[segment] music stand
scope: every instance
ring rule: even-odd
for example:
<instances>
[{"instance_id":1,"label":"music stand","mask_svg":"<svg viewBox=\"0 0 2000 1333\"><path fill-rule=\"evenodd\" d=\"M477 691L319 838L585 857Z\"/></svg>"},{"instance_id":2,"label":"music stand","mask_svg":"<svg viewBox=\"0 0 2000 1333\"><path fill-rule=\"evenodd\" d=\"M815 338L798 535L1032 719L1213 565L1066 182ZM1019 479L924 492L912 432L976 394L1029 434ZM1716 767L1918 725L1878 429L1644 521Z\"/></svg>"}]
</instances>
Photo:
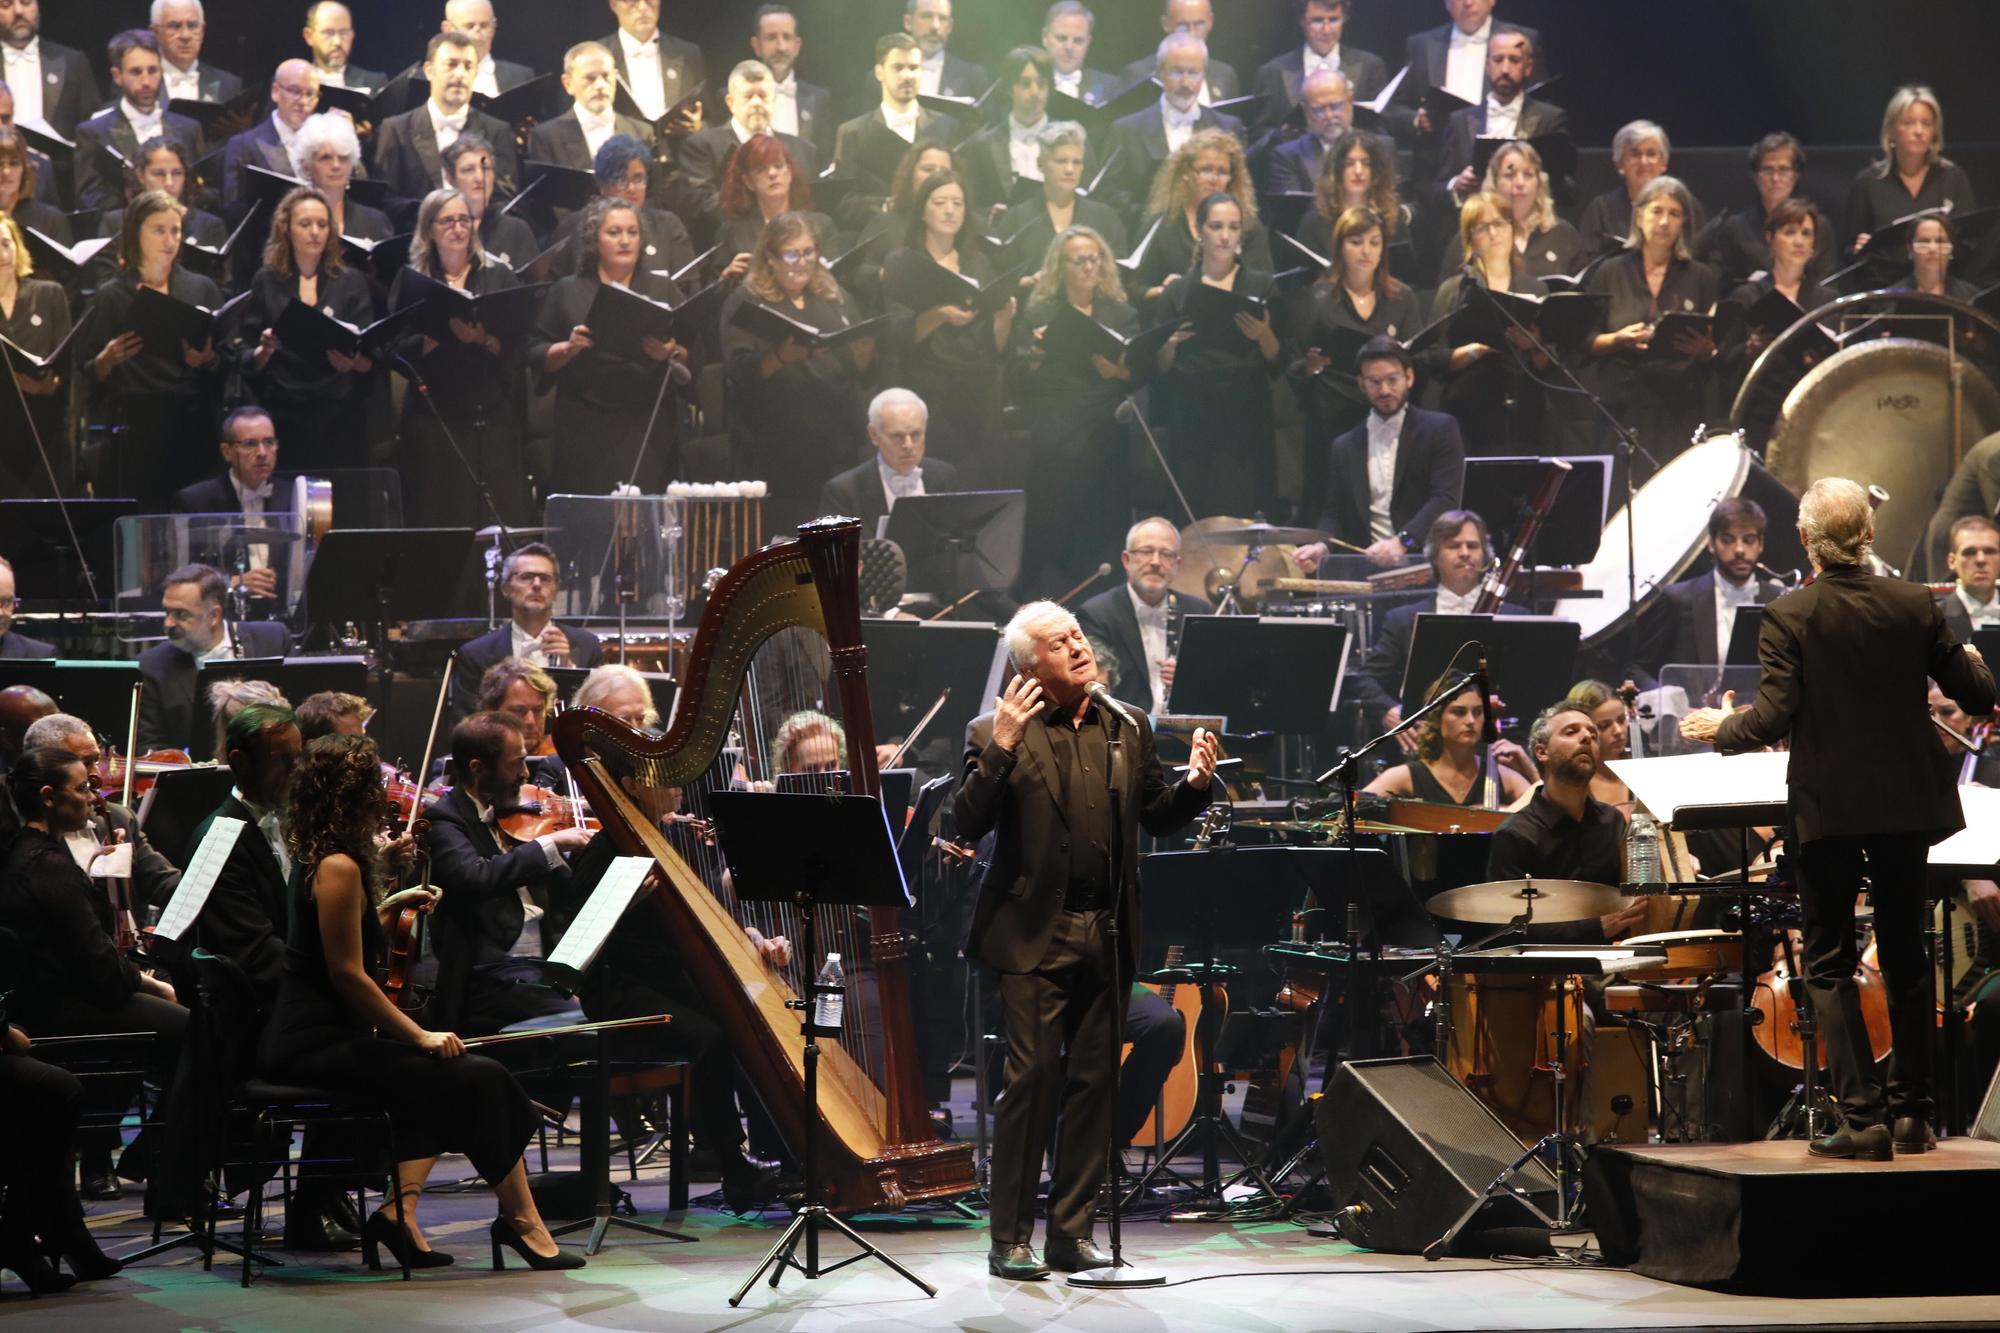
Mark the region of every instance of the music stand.
<instances>
[{"instance_id":1,"label":"music stand","mask_svg":"<svg viewBox=\"0 0 2000 1333\"><path fill-rule=\"evenodd\" d=\"M718 842L739 900L791 903L801 916L805 968L818 966L816 908L820 903L906 909L909 897L884 808L875 797L716 791L710 797ZM818 1024L817 1003L823 997L844 997L846 987L812 981L804 998L786 1000L786 1007L800 1013L804 1060L804 1200L793 1220L728 1303L735 1308L768 1268L773 1289L789 1266L811 1281L866 1258L875 1258L933 1298L936 1290L819 1203L814 1142L818 1139L818 1037L840 1035L839 1027ZM820 1230L831 1226L856 1244L861 1252L823 1267L819 1259ZM794 1256L802 1240L807 1253L803 1264Z\"/></svg>"},{"instance_id":2,"label":"music stand","mask_svg":"<svg viewBox=\"0 0 2000 1333\"><path fill-rule=\"evenodd\" d=\"M1415 619L1408 658L1399 695L1404 717L1414 713L1437 678L1451 668L1469 640L1485 644L1493 689L1514 717L1532 718L1545 707L1565 697L1573 683L1580 630L1576 622L1556 617L1524 616L1452 615L1420 613Z\"/></svg>"},{"instance_id":3,"label":"music stand","mask_svg":"<svg viewBox=\"0 0 2000 1333\"><path fill-rule=\"evenodd\" d=\"M133 690L139 679L139 667L136 661L106 661L67 659L0 659L0 689L17 684L36 686L56 700L61 711L85 720L100 734L122 745L126 735Z\"/></svg>"},{"instance_id":4,"label":"music stand","mask_svg":"<svg viewBox=\"0 0 2000 1333\"><path fill-rule=\"evenodd\" d=\"M224 762L214 767L199 766L161 771L150 789L141 797L135 814L140 828L154 848L176 866L184 866L195 849L191 838L204 819L215 813L234 785L234 775Z\"/></svg>"},{"instance_id":5,"label":"music stand","mask_svg":"<svg viewBox=\"0 0 2000 1333\"><path fill-rule=\"evenodd\" d=\"M1724 665L1735 667L1756 667L1760 665L1758 646L1764 610L1763 605L1738 605L1736 609L1723 661Z\"/></svg>"},{"instance_id":6,"label":"music stand","mask_svg":"<svg viewBox=\"0 0 2000 1333\"><path fill-rule=\"evenodd\" d=\"M1352 641L1344 623L1303 617L1186 616L1167 711L1175 714L1225 716L1231 734L1317 735L1325 730L1345 669Z\"/></svg>"},{"instance_id":7,"label":"music stand","mask_svg":"<svg viewBox=\"0 0 2000 1333\"><path fill-rule=\"evenodd\" d=\"M387 626L420 618L485 618L485 583L474 532L470 528L336 529L329 531L316 548L306 579L306 619L309 624L337 629L348 623L373 627L375 642L385 644Z\"/></svg>"},{"instance_id":8,"label":"music stand","mask_svg":"<svg viewBox=\"0 0 2000 1333\"><path fill-rule=\"evenodd\" d=\"M945 688L951 693L926 732L928 740L944 739L955 757L970 722L987 708L992 697L985 687L997 633L990 623L864 618L861 623L863 641L868 651L868 689L878 737L906 736Z\"/></svg>"},{"instance_id":9,"label":"music stand","mask_svg":"<svg viewBox=\"0 0 2000 1333\"><path fill-rule=\"evenodd\" d=\"M89 597L92 580L82 573L87 566L101 595L109 593L112 573L113 528L119 519L139 513L137 499L108 498L104 499L0 499L0 552L14 568L17 587L42 590L39 595L54 599L58 610L65 610L73 598L81 609L90 610ZM72 523L77 541L69 540Z\"/></svg>"},{"instance_id":10,"label":"music stand","mask_svg":"<svg viewBox=\"0 0 2000 1333\"><path fill-rule=\"evenodd\" d=\"M1602 537L1610 488L1612 457L1608 455L1564 456L1572 468L1536 538L1533 563L1543 566L1582 566L1593 560ZM1511 533L1525 514L1546 470L1547 458L1525 456L1468 458L1465 463L1461 507L1484 516L1493 532Z\"/></svg>"},{"instance_id":11,"label":"music stand","mask_svg":"<svg viewBox=\"0 0 2000 1333\"><path fill-rule=\"evenodd\" d=\"M1011 587L1020 576L1025 528L1025 491L1006 490L911 496L898 499L889 517L886 536L904 551L908 570L907 587L951 602L972 591L1001 590Z\"/></svg>"}]
</instances>

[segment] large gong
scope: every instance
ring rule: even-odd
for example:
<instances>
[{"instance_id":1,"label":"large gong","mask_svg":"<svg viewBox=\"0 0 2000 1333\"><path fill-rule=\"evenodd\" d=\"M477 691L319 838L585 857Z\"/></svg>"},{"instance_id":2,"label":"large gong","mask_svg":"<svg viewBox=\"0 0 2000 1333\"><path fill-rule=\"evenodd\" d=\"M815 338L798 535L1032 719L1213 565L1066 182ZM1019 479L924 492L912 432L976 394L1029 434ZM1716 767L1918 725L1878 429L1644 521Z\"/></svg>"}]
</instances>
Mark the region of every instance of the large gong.
<instances>
[{"instance_id":1,"label":"large gong","mask_svg":"<svg viewBox=\"0 0 2000 1333\"><path fill-rule=\"evenodd\" d=\"M2000 426L2000 394L1976 362L1959 358L1960 391L1954 399L1951 356L1942 345L1911 338L1881 338L1845 347L1810 368L1787 393L1765 450L1768 469L1795 495L1824 476L1842 476L1884 489L1891 497L1876 514L1876 551L1891 564L1902 564L1923 535L1939 492L1952 473L1963 449Z\"/></svg>"}]
</instances>

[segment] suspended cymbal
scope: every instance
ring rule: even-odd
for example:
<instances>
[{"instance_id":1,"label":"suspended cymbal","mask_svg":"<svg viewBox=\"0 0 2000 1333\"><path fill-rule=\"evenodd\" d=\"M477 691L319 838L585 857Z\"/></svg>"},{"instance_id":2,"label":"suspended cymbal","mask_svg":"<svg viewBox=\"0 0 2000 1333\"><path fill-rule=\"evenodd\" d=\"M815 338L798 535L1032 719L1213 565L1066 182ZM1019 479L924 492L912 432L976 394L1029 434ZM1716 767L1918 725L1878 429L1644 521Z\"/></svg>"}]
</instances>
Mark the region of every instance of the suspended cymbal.
<instances>
[{"instance_id":1,"label":"suspended cymbal","mask_svg":"<svg viewBox=\"0 0 2000 1333\"><path fill-rule=\"evenodd\" d=\"M488 525L476 531L475 535L477 539L488 540L503 536L509 537L542 536L558 530L550 527L510 526L503 529L497 525Z\"/></svg>"},{"instance_id":2,"label":"suspended cymbal","mask_svg":"<svg viewBox=\"0 0 2000 1333\"><path fill-rule=\"evenodd\" d=\"M1628 904L1615 886L1560 879L1512 879L1471 885L1439 893L1427 900L1426 907L1435 916L1468 923L1505 924L1524 914L1532 902L1534 923L1545 924L1583 920L1617 911Z\"/></svg>"},{"instance_id":3,"label":"suspended cymbal","mask_svg":"<svg viewBox=\"0 0 2000 1333\"><path fill-rule=\"evenodd\" d=\"M222 523L200 525L191 525L189 531L190 540L198 542L224 541L248 545L277 545L303 540L303 533L278 528Z\"/></svg>"},{"instance_id":4,"label":"suspended cymbal","mask_svg":"<svg viewBox=\"0 0 2000 1333\"><path fill-rule=\"evenodd\" d=\"M1217 532L1239 531L1258 526L1245 519L1217 515L1187 526L1181 533L1182 561L1172 586L1178 591L1217 603L1242 570L1238 599L1240 610L1255 610L1267 585L1277 578L1295 578L1304 573L1287 544L1263 545L1256 561L1243 568L1251 547L1246 543L1231 543L1218 539Z\"/></svg>"},{"instance_id":5,"label":"suspended cymbal","mask_svg":"<svg viewBox=\"0 0 2000 1333\"><path fill-rule=\"evenodd\" d=\"M1210 530L1207 535L1211 541L1249 545L1270 545L1279 544L1296 546L1326 541L1330 535L1313 529L1274 526L1266 523L1257 522Z\"/></svg>"}]
</instances>

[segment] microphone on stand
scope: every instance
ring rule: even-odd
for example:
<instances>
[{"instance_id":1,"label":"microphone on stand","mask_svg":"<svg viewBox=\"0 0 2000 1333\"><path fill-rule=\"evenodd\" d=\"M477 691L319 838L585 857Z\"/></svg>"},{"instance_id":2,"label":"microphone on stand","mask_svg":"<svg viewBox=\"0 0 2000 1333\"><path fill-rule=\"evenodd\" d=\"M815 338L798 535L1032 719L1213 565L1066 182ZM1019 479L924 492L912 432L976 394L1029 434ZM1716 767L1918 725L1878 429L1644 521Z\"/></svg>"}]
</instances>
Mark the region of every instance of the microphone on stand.
<instances>
[{"instance_id":1,"label":"microphone on stand","mask_svg":"<svg viewBox=\"0 0 2000 1333\"><path fill-rule=\"evenodd\" d=\"M1124 704L1113 697L1102 681L1093 681L1085 687L1087 696L1109 709L1127 724L1136 728L1140 725L1137 716Z\"/></svg>"}]
</instances>

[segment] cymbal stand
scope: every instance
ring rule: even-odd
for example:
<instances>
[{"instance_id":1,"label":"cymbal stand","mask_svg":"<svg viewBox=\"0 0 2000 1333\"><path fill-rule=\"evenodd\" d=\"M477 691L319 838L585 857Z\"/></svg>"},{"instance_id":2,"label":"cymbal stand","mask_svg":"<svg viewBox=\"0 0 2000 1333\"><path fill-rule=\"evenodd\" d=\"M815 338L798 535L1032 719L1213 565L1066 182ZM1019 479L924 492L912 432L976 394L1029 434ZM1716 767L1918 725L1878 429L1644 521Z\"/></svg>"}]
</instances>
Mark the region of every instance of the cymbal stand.
<instances>
[{"instance_id":1,"label":"cymbal stand","mask_svg":"<svg viewBox=\"0 0 2000 1333\"><path fill-rule=\"evenodd\" d=\"M1795 1026L1800 1042L1803 1079L1766 1131L1766 1140L1792 1137L1801 1130L1805 1139L1814 1139L1825 1122L1821 1118L1825 1111L1818 1082L1819 1052L1816 1021L1810 995L1801 972L1790 929L1782 927L1778 933L1786 971L1785 985L1793 1001ZM1750 971L1746 955L1746 973Z\"/></svg>"}]
</instances>

